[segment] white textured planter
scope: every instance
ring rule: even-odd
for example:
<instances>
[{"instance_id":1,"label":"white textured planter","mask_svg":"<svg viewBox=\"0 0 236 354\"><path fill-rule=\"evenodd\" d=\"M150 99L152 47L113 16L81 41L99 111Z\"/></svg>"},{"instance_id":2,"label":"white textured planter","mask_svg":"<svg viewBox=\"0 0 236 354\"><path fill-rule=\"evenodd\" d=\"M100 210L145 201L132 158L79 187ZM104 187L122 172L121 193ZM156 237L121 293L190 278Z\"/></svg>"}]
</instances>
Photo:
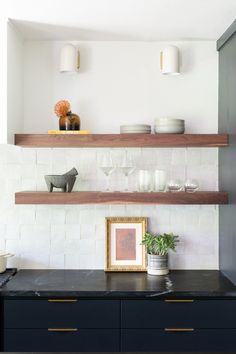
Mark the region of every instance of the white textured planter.
<instances>
[{"instance_id":1,"label":"white textured planter","mask_svg":"<svg viewBox=\"0 0 236 354\"><path fill-rule=\"evenodd\" d=\"M147 273L151 275L165 275L169 273L168 262L168 254L164 256L154 255L152 255L148 254L148 264Z\"/></svg>"},{"instance_id":2,"label":"white textured planter","mask_svg":"<svg viewBox=\"0 0 236 354\"><path fill-rule=\"evenodd\" d=\"M0 254L0 274L5 272L7 267L7 258L11 257L14 255L9 253L3 253L5 254Z\"/></svg>"}]
</instances>

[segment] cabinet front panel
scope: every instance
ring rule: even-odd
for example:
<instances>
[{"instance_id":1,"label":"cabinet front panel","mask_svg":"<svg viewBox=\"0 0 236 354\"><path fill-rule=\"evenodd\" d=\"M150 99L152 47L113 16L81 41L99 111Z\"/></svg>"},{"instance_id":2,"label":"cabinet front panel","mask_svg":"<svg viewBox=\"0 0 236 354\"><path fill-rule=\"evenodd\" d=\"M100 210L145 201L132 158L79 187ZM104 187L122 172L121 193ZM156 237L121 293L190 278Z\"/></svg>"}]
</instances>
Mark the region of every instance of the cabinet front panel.
<instances>
[{"instance_id":1,"label":"cabinet front panel","mask_svg":"<svg viewBox=\"0 0 236 354\"><path fill-rule=\"evenodd\" d=\"M76 300L73 302L54 302L53 298L48 300L4 300L4 328L34 328L65 327L88 328L120 328L120 300Z\"/></svg>"},{"instance_id":2,"label":"cabinet front panel","mask_svg":"<svg viewBox=\"0 0 236 354\"><path fill-rule=\"evenodd\" d=\"M122 328L153 328L177 327L209 328L236 328L236 300L195 300L191 302L167 302L163 300L126 300L122 302Z\"/></svg>"},{"instance_id":3,"label":"cabinet front panel","mask_svg":"<svg viewBox=\"0 0 236 354\"><path fill-rule=\"evenodd\" d=\"M127 352L137 351L138 352L143 351L147 352L149 351L153 352L158 351L168 352L185 351L220 351L224 352L229 351L235 351L235 346L236 330L221 329L210 330L206 329L200 330L195 330L192 332L166 332L165 330L155 329L126 329L128 330L123 330L121 335L122 351Z\"/></svg>"},{"instance_id":4,"label":"cabinet front panel","mask_svg":"<svg viewBox=\"0 0 236 354\"><path fill-rule=\"evenodd\" d=\"M48 352L101 352L115 352L119 351L120 331L115 329L111 330L93 330L91 329L87 330L83 329L76 332L49 332L45 329L35 329L31 330L23 329L9 329L5 331L4 338L4 351L9 352L23 352L27 351Z\"/></svg>"}]
</instances>

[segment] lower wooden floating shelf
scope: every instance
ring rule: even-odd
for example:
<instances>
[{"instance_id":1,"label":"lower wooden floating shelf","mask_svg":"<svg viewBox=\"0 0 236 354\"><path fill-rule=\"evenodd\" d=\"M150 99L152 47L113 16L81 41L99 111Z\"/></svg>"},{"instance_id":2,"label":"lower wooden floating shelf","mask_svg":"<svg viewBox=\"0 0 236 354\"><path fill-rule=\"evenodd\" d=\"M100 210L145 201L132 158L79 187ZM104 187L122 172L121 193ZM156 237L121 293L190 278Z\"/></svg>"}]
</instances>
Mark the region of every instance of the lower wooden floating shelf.
<instances>
[{"instance_id":1,"label":"lower wooden floating shelf","mask_svg":"<svg viewBox=\"0 0 236 354\"><path fill-rule=\"evenodd\" d=\"M228 146L228 134L84 134L86 135L71 134L15 134L15 145L25 147L34 147L38 148L49 147L53 148L60 147L80 147L84 148L111 147L138 147L147 148L162 147L160 148L169 147L223 147Z\"/></svg>"},{"instance_id":2,"label":"lower wooden floating shelf","mask_svg":"<svg viewBox=\"0 0 236 354\"><path fill-rule=\"evenodd\" d=\"M15 193L15 204L83 204L174 204L228 204L228 196L227 192L201 191L192 193L180 192L173 193L173 192L118 192L83 191L70 193L56 192L51 193L43 191L24 191Z\"/></svg>"}]
</instances>

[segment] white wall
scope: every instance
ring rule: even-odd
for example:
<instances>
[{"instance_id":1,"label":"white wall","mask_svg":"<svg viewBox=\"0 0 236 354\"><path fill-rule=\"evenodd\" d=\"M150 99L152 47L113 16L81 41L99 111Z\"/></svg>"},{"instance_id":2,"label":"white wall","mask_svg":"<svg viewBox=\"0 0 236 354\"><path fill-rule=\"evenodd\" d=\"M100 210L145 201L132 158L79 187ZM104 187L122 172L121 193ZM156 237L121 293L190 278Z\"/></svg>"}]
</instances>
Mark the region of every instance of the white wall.
<instances>
[{"instance_id":1,"label":"white wall","mask_svg":"<svg viewBox=\"0 0 236 354\"><path fill-rule=\"evenodd\" d=\"M159 72L159 51L166 43L124 42L78 42L81 54L81 69L77 75L63 75L58 72L59 62L59 52L63 42L37 41L26 41L24 45L23 94L24 131L35 133L58 127L58 120L53 111L54 104L60 99L67 99L71 101L73 111L81 116L83 129L89 129L93 132L118 132L121 123L146 122L152 124L155 117L164 116L178 117L186 119L187 132L212 133L217 132L217 55L214 42L177 42L182 54L182 75L175 77L164 77ZM14 206L14 192L22 190L46 190L44 175L50 173L62 173L74 166L79 170L79 179L75 190L101 190L104 185L104 177L98 167L99 155L103 149L23 149L3 144L0 148L0 179L2 190L0 201L0 248L13 252L17 255L9 264L24 268L103 268L104 254L104 217L109 216L147 216L149 220L149 228L156 232L172 231L180 235L181 241L177 254L171 254L171 267L175 269L218 269L218 206L105 206ZM199 180L201 190L218 190L218 149L128 149L128 154L132 155L138 167L165 168L170 176L182 178L194 177ZM112 189L119 190L123 188L123 178L118 172L112 176ZM135 188L137 180L137 173L130 178L131 187ZM118 148L115 153L123 153Z\"/></svg>"},{"instance_id":2,"label":"white wall","mask_svg":"<svg viewBox=\"0 0 236 354\"><path fill-rule=\"evenodd\" d=\"M218 84L217 65L218 57L215 47L215 42L175 42L181 51L182 61L181 75L173 77L168 77L161 75L159 67L159 52L167 44L163 42L82 42L78 44L81 54L81 67L79 73L70 75L59 73L59 54L63 42L37 41L26 41L24 55L24 130L31 133L42 132L58 127L58 120L53 111L54 105L59 99L68 99L71 103L73 111L81 116L82 124L82 129L89 129L95 133L118 133L120 124L135 123L148 123L153 124L154 118L164 116L182 118L186 120L186 131L194 133L217 133L217 90Z\"/></svg>"},{"instance_id":3,"label":"white wall","mask_svg":"<svg viewBox=\"0 0 236 354\"><path fill-rule=\"evenodd\" d=\"M7 143L7 20L3 15L1 16L0 17L0 143Z\"/></svg>"},{"instance_id":4,"label":"white wall","mask_svg":"<svg viewBox=\"0 0 236 354\"><path fill-rule=\"evenodd\" d=\"M7 127L8 143L14 143L14 134L17 132L21 133L23 130L23 83L24 79L23 74L23 39L19 33L11 22L9 22L7 28L7 59L8 57L7 66L7 75L8 79L7 92Z\"/></svg>"},{"instance_id":5,"label":"white wall","mask_svg":"<svg viewBox=\"0 0 236 354\"><path fill-rule=\"evenodd\" d=\"M45 174L65 172L74 166L79 170L79 177L75 186L75 190L100 190L104 188L104 175L99 169L99 156L107 149L23 149L9 145L1 145L0 150L0 182L1 186L0 207L0 248L16 254L15 258L10 260L10 265L22 268L48 268L103 269L104 265L105 245L105 216L143 216L148 217L148 228L154 232L174 232L180 236L180 241L176 254L170 253L170 265L172 269L218 269L218 206L189 206L117 205L74 205L70 206L60 205L14 205L14 192L25 190L46 190L46 185L44 179ZM187 149L128 149L128 153L134 160L138 168L144 166L150 168L166 168L170 175L179 177L183 179L193 176L199 180L201 189L218 190L218 148ZM115 172L111 177L111 189L118 190L124 189L124 178L120 172ZM136 189L137 172L130 176L130 189ZM112 149L114 156L124 153L123 149Z\"/></svg>"}]
</instances>

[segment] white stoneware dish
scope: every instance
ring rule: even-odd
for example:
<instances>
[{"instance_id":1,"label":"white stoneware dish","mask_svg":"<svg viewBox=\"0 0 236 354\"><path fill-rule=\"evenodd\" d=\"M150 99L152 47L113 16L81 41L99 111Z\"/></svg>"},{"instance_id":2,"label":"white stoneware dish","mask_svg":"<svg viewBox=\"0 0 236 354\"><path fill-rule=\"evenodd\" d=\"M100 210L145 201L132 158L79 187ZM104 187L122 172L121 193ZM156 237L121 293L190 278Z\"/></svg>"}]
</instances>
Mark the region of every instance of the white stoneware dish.
<instances>
[{"instance_id":1,"label":"white stoneware dish","mask_svg":"<svg viewBox=\"0 0 236 354\"><path fill-rule=\"evenodd\" d=\"M165 125L161 126L155 126L154 129L155 133L159 133L174 134L183 134L185 130L184 126L172 125Z\"/></svg>"},{"instance_id":2,"label":"white stoneware dish","mask_svg":"<svg viewBox=\"0 0 236 354\"><path fill-rule=\"evenodd\" d=\"M185 124L185 120L180 119L168 118L159 118L155 119L155 125L166 125L179 124L183 125Z\"/></svg>"}]
</instances>

